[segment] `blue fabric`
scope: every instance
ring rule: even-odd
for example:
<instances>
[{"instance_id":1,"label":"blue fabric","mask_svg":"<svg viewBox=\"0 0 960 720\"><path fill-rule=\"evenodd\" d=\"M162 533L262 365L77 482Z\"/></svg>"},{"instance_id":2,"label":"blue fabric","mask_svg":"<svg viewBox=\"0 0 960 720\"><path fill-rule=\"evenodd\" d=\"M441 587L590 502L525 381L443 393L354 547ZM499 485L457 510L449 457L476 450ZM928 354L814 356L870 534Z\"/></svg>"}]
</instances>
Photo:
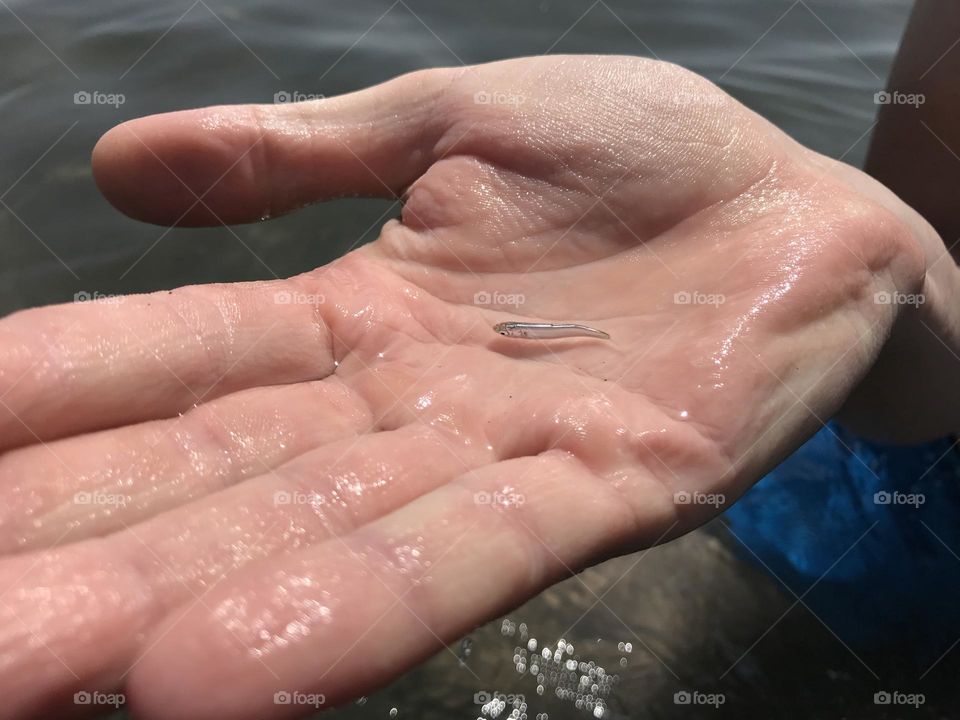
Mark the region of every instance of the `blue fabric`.
<instances>
[{"instance_id":1,"label":"blue fabric","mask_svg":"<svg viewBox=\"0 0 960 720\"><path fill-rule=\"evenodd\" d=\"M960 489L960 448L948 439L913 447L888 446L864 440L831 423L755 486L725 516L731 530L747 549L740 548L745 559L764 564L849 645L880 646L891 643L912 648L916 662L933 660L960 636Z\"/></svg>"}]
</instances>

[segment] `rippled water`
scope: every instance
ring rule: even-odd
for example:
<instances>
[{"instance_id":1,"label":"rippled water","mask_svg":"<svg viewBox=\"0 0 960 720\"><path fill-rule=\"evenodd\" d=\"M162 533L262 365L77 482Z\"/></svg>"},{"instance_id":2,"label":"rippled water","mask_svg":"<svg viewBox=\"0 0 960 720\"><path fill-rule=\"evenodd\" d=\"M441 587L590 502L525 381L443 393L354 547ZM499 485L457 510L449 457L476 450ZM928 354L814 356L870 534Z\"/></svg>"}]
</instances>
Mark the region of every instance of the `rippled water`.
<instances>
[{"instance_id":1,"label":"rippled water","mask_svg":"<svg viewBox=\"0 0 960 720\"><path fill-rule=\"evenodd\" d=\"M146 1L5 0L10 9L0 8L0 110L3 130L0 136L0 205L0 312L71 299L76 292L126 293L193 283L285 276L323 264L358 241L375 236L378 219L397 210L387 201L348 200L316 207L257 226L167 231L120 217L97 195L88 166L89 151L101 133L122 120L145 114L215 103L270 102L279 91L336 95L413 69L548 52L604 52L658 57L698 70L813 149L857 164L862 159L874 114L873 93L881 88L910 6L907 1L691 0L555 0L460 2L368 0L280 3L261 0ZM546 643L564 638L624 674L609 703L615 717L698 717L695 711L672 704L672 693L683 686L671 667L683 663L685 678L715 675L716 667L738 656L789 604L767 580L738 564L708 530L641 557L620 559L544 593L511 617ZM555 697L536 698L536 683L515 671L515 639L501 635L499 621L476 631L468 659L457 645L374 697L334 713L337 717L402 717L471 718L480 714L473 693L483 690L526 694L531 717L549 710L551 718L588 717ZM857 676L857 662L802 613L794 613L775 642L763 645L725 685L733 705L762 689L770 697L793 697L788 706L737 705L737 717L803 717L802 701L828 665L837 678ZM123 93L126 102L118 107L74 105L74 92ZM815 678L807 676L801 639L814 636L822 653ZM644 639L621 669L617 642Z\"/></svg>"}]
</instances>

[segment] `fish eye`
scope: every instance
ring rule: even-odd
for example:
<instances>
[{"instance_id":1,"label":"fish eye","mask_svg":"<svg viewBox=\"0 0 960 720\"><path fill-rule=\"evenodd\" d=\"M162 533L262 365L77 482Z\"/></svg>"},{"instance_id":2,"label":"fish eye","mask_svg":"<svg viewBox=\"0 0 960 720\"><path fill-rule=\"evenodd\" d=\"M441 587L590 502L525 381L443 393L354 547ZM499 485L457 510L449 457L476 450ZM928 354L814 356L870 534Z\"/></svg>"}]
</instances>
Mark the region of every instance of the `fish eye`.
<instances>
[{"instance_id":1,"label":"fish eye","mask_svg":"<svg viewBox=\"0 0 960 720\"><path fill-rule=\"evenodd\" d=\"M502 331L499 331L499 334L503 336L507 336L508 332L504 330L500 330Z\"/></svg>"}]
</instances>

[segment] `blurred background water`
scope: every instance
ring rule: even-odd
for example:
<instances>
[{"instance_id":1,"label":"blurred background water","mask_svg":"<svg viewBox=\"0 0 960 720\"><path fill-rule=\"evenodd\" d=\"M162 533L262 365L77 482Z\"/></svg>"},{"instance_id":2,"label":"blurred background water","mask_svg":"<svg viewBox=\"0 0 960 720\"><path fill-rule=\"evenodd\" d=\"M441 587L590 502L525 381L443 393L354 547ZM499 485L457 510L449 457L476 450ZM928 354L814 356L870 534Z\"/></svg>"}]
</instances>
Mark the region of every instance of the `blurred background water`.
<instances>
[{"instance_id":1,"label":"blurred background water","mask_svg":"<svg viewBox=\"0 0 960 720\"><path fill-rule=\"evenodd\" d=\"M707 76L807 145L829 155L859 163L874 116L873 93L881 87L910 6L907 0L854 0L798 3L793 0L486 0L472 3L411 0L323 0L318 2L97 0L6 0L0 10L0 114L3 120L0 152L0 272L0 312L71 299L78 290L117 293L165 288L188 283L284 276L323 264L359 241L376 235L380 215L397 210L382 201L345 201L317 207L266 224L232 228L168 231L122 218L103 201L92 182L88 160L93 144L108 127L135 116L217 103L272 102L277 92L336 94L381 81L407 70L551 52L636 54L676 62ZM123 93L123 105L74 105L75 92Z\"/></svg>"},{"instance_id":2,"label":"blurred background water","mask_svg":"<svg viewBox=\"0 0 960 720\"><path fill-rule=\"evenodd\" d=\"M265 0L95 0L2 0L0 6L0 312L72 299L76 293L130 293L194 283L282 277L312 268L375 236L380 223L399 211L390 201L342 200L261 224L228 228L166 230L127 219L109 208L94 186L88 163L93 144L109 127L134 116L211 104L273 101L277 93L338 95L410 70L544 53L618 53L660 58L695 69L813 149L857 165L864 157L876 109L872 94L881 89L910 9L908 0L486 0L472 3L431 0L340 0L269 2ZM882 684L845 645L772 580L736 559L723 528L716 524L666 547L607 563L544 593L509 617L543 643L563 638L622 677L609 700L612 717L887 717L871 695ZM525 694L530 719L545 711L555 718L590 716L549 691L538 697L535 680L515 670L519 633L504 636L497 620L362 703L334 711L331 716L436 718L473 718L481 713L474 694L484 691ZM723 707L677 705L673 693L693 688L727 695ZM121 93L120 106L74 104L75 92ZM930 699L922 712L938 718L937 704ZM621 642L632 642L632 654L618 648Z\"/></svg>"}]
</instances>

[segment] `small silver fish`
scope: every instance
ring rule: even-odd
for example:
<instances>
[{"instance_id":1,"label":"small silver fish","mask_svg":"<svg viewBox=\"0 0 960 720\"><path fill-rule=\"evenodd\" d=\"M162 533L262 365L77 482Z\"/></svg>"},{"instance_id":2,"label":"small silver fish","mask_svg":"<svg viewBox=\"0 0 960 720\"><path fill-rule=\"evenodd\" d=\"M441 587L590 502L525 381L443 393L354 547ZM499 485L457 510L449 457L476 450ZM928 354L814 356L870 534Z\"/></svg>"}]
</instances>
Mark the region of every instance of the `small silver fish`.
<instances>
[{"instance_id":1,"label":"small silver fish","mask_svg":"<svg viewBox=\"0 0 960 720\"><path fill-rule=\"evenodd\" d=\"M530 339L550 339L576 337L587 337L603 339L610 339L609 334L600 330L583 325L570 323L544 323L522 322L503 322L495 325L493 329L501 335L508 337Z\"/></svg>"}]
</instances>

